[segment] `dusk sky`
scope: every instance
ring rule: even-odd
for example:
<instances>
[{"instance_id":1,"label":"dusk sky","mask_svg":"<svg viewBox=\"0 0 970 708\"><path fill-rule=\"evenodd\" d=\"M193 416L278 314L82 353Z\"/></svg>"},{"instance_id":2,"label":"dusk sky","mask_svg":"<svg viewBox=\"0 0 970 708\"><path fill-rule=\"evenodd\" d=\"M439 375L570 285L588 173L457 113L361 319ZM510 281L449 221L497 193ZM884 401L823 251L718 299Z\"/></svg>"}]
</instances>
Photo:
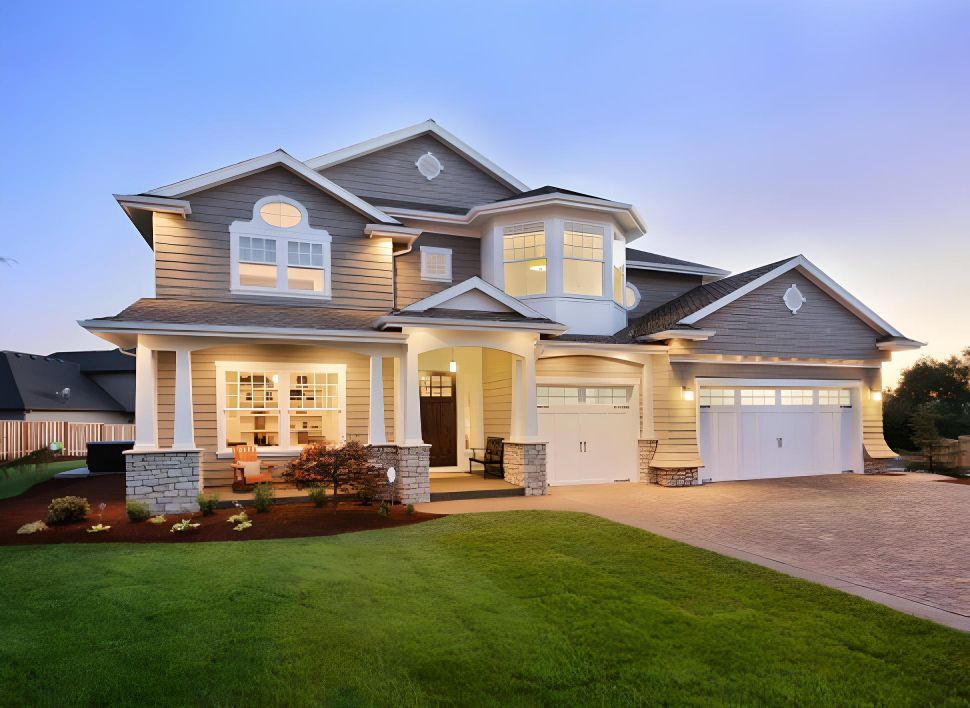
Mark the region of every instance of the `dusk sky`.
<instances>
[{"instance_id":1,"label":"dusk sky","mask_svg":"<svg viewBox=\"0 0 970 708\"><path fill-rule=\"evenodd\" d=\"M970 2L839 2L441 3L7 3L0 13L3 109L0 122L5 168L0 175L0 255L17 261L0 267L0 348L38 353L110 346L76 326L77 319L114 314L139 297L153 296L152 253L112 198L112 193L137 193L282 147L301 160L431 117L529 185L552 184L636 204L650 228L638 247L739 272L801 252L907 336L930 343L923 353L945 357L970 344ZM918 354L896 354L885 383Z\"/></svg>"}]
</instances>

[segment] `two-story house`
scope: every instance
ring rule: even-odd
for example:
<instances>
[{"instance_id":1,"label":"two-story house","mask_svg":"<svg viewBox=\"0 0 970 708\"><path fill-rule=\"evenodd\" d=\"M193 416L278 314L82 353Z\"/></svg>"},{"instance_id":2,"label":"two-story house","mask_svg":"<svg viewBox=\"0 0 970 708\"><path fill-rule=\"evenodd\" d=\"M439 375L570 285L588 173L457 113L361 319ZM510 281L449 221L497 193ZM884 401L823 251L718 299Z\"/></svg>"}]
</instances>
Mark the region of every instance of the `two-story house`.
<instances>
[{"instance_id":1,"label":"two-story house","mask_svg":"<svg viewBox=\"0 0 970 708\"><path fill-rule=\"evenodd\" d=\"M155 255L155 297L139 300L115 315L80 322L86 330L137 353L136 444L127 464L140 472L127 493L166 511L193 508L197 491L229 485L234 445L256 445L262 457L292 458L307 442L358 439L373 445L375 458L398 469L406 502L429 499L431 469L464 469L472 449L502 437L506 479L531 494L544 494L548 485L627 481L679 486L760 477L873 471L893 455L882 437L880 367L893 351L918 347L801 255L736 274L627 247L647 232L641 214L630 204L550 186L532 189L434 122L429 121L302 162L280 150L146 192L115 197ZM145 471L156 469L163 484L145 483Z\"/></svg>"}]
</instances>

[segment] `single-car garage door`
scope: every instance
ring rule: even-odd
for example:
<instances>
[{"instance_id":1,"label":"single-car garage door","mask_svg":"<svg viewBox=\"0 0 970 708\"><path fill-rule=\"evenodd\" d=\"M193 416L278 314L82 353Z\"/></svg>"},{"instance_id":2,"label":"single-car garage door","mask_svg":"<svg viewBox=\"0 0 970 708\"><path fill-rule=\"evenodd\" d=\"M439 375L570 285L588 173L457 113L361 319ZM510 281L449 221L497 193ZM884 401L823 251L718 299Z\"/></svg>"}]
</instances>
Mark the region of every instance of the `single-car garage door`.
<instances>
[{"instance_id":1,"label":"single-car garage door","mask_svg":"<svg viewBox=\"0 0 970 708\"><path fill-rule=\"evenodd\" d=\"M540 437L547 442L547 478L550 485L602 483L637 479L639 418L635 386L615 384L600 386L550 385L541 384L536 388Z\"/></svg>"},{"instance_id":2,"label":"single-car garage door","mask_svg":"<svg viewBox=\"0 0 970 708\"><path fill-rule=\"evenodd\" d=\"M856 470L861 449L857 421L853 413L853 391L848 388L790 388L702 386L699 391L701 456L705 466L700 475L702 481L722 481L839 473Z\"/></svg>"}]
</instances>

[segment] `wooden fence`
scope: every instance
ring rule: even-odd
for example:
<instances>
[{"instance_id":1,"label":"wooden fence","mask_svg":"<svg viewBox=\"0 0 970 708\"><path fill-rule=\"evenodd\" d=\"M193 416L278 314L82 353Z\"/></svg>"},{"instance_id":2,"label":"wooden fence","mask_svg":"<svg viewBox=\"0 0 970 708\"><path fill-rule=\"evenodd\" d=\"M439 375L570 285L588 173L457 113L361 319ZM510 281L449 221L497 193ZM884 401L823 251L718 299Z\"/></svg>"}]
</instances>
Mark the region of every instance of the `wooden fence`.
<instances>
[{"instance_id":1,"label":"wooden fence","mask_svg":"<svg viewBox=\"0 0 970 708\"><path fill-rule=\"evenodd\" d=\"M86 443L96 441L134 440L134 424L122 424L85 423L56 421L0 421L0 461L15 459L40 448L46 447L55 442L61 442L64 447L62 454L69 456L84 456L86 452Z\"/></svg>"}]
</instances>

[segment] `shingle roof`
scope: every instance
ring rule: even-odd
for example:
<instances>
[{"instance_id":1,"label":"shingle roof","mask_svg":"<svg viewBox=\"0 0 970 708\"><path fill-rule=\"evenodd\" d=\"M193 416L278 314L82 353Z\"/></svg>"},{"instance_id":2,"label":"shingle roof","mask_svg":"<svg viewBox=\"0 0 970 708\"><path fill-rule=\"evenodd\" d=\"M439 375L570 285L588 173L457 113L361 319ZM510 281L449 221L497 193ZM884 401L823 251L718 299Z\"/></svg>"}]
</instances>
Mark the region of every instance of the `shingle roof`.
<instances>
[{"instance_id":1,"label":"shingle roof","mask_svg":"<svg viewBox=\"0 0 970 708\"><path fill-rule=\"evenodd\" d=\"M125 412L125 407L83 374L78 364L50 357L3 350L0 354L0 409L18 411L36 410L107 411ZM65 388L71 389L68 401L61 401L56 394Z\"/></svg>"},{"instance_id":2,"label":"shingle roof","mask_svg":"<svg viewBox=\"0 0 970 708\"><path fill-rule=\"evenodd\" d=\"M452 319L518 323L558 324L551 319L544 317L528 317L516 312L495 312L464 310L445 308L431 308L421 311L399 310L389 316L415 317Z\"/></svg>"},{"instance_id":3,"label":"shingle roof","mask_svg":"<svg viewBox=\"0 0 970 708\"><path fill-rule=\"evenodd\" d=\"M72 362L78 364L82 372L86 374L92 373L127 372L135 372L135 357L123 353L119 349L107 350L69 351L52 353L50 357Z\"/></svg>"},{"instance_id":4,"label":"shingle roof","mask_svg":"<svg viewBox=\"0 0 970 708\"><path fill-rule=\"evenodd\" d=\"M617 334L618 341L631 341L642 336L670 329L680 320L722 298L793 259L789 258L768 264L707 284L699 286L643 315Z\"/></svg>"},{"instance_id":5,"label":"shingle roof","mask_svg":"<svg viewBox=\"0 0 970 708\"><path fill-rule=\"evenodd\" d=\"M509 197L505 197L495 201L500 202L513 200L549 194L553 194L557 193L596 199L603 199L606 201L613 201L603 198L554 186L548 185L542 187L519 193Z\"/></svg>"},{"instance_id":6,"label":"shingle roof","mask_svg":"<svg viewBox=\"0 0 970 708\"><path fill-rule=\"evenodd\" d=\"M629 267L634 263L646 263L707 269L712 270L722 270L712 266L684 260L631 248L626 248L626 260Z\"/></svg>"},{"instance_id":7,"label":"shingle roof","mask_svg":"<svg viewBox=\"0 0 970 708\"><path fill-rule=\"evenodd\" d=\"M268 327L331 330L371 330L376 318L384 312L373 310L360 310L315 306L246 304L195 300L142 298L115 315L96 319L95 322L141 322L167 324Z\"/></svg>"}]
</instances>

